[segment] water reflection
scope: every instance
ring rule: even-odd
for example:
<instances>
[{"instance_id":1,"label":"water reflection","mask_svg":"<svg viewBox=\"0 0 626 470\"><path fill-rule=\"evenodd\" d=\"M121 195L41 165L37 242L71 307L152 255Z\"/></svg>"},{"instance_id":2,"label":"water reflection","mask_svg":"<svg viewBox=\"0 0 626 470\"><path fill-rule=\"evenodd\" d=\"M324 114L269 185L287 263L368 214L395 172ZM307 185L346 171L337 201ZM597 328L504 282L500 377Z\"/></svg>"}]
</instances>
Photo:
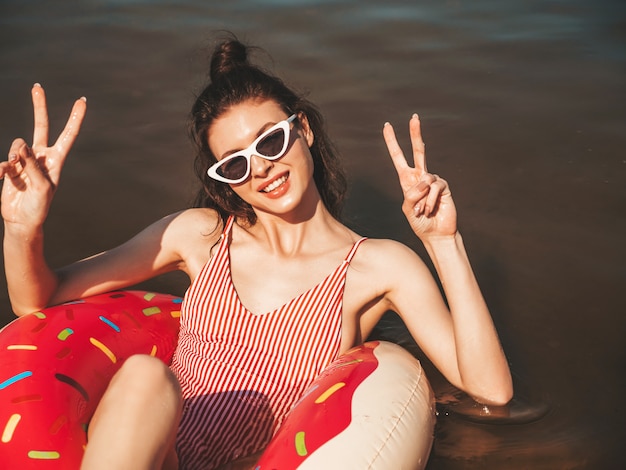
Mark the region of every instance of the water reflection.
<instances>
[{"instance_id":1,"label":"water reflection","mask_svg":"<svg viewBox=\"0 0 626 470\"><path fill-rule=\"evenodd\" d=\"M550 408L547 403L531 403L517 396L505 406L495 406L478 403L469 397L463 396L458 396L453 399L446 397L444 402L443 397L438 397L439 413L446 416L451 415L455 415L470 422L482 424L514 424L518 425L531 423L540 420L549 412Z\"/></svg>"}]
</instances>

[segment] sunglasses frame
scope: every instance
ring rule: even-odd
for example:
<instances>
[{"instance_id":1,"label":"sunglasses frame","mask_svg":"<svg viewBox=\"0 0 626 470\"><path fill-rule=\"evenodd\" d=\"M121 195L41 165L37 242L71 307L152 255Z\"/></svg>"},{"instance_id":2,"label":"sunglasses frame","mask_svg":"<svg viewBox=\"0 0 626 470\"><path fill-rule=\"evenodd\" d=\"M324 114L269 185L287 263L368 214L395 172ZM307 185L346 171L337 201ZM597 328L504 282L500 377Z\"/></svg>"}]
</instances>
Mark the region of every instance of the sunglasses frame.
<instances>
[{"instance_id":1,"label":"sunglasses frame","mask_svg":"<svg viewBox=\"0 0 626 470\"><path fill-rule=\"evenodd\" d=\"M265 131L258 137L245 149L236 152L218 161L206 170L209 177L220 182L231 184L237 184L243 182L249 177L251 170L251 157L254 155L267 160L272 161L279 159L285 154L289 145L290 135L290 124L298 117L295 113L286 119L277 123ZM271 157L259 154L257 150L257 145L269 135L279 129L282 129L284 133L284 142L281 151L275 156ZM241 178L235 179L231 179L221 176L217 171L222 165L236 158L241 158L245 158L247 165L245 173Z\"/></svg>"}]
</instances>

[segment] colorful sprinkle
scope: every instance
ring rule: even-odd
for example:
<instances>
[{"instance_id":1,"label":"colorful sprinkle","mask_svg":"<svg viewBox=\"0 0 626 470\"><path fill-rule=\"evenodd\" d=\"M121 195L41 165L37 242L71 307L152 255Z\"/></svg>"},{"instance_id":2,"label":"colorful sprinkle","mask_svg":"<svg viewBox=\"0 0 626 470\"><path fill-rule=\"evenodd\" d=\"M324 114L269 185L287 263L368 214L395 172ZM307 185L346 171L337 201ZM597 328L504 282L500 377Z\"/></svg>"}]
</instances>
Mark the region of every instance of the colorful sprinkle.
<instances>
[{"instance_id":1,"label":"colorful sprinkle","mask_svg":"<svg viewBox=\"0 0 626 470\"><path fill-rule=\"evenodd\" d=\"M180 318L181 312L179 311L174 311L170 312L170 313L173 319L174 318Z\"/></svg>"},{"instance_id":2,"label":"colorful sprinkle","mask_svg":"<svg viewBox=\"0 0 626 470\"><path fill-rule=\"evenodd\" d=\"M132 322L137 329L141 329L143 328L143 324L138 321L135 317L128 312L128 311L125 310L121 313L131 322Z\"/></svg>"},{"instance_id":3,"label":"colorful sprinkle","mask_svg":"<svg viewBox=\"0 0 626 470\"><path fill-rule=\"evenodd\" d=\"M181 304L183 301L183 299L181 298L176 298L171 301L176 304Z\"/></svg>"},{"instance_id":4,"label":"colorful sprinkle","mask_svg":"<svg viewBox=\"0 0 626 470\"><path fill-rule=\"evenodd\" d=\"M38 349L36 345L31 345L17 344L15 345L11 345L7 346L7 350L27 350L34 351Z\"/></svg>"},{"instance_id":5,"label":"colorful sprinkle","mask_svg":"<svg viewBox=\"0 0 626 470\"><path fill-rule=\"evenodd\" d=\"M106 324L119 333L121 331L119 326L114 323L110 320L106 318L103 316L99 316L99 319Z\"/></svg>"},{"instance_id":6,"label":"colorful sprinkle","mask_svg":"<svg viewBox=\"0 0 626 470\"><path fill-rule=\"evenodd\" d=\"M149 316L160 313L161 312L160 308L156 306L151 306L153 307L150 307L143 309L143 313L145 316Z\"/></svg>"},{"instance_id":7,"label":"colorful sprinkle","mask_svg":"<svg viewBox=\"0 0 626 470\"><path fill-rule=\"evenodd\" d=\"M102 343L96 339L92 337L90 337L90 342L96 347L102 351L111 361L111 362L116 363L117 359L113 352L106 346Z\"/></svg>"},{"instance_id":8,"label":"colorful sprinkle","mask_svg":"<svg viewBox=\"0 0 626 470\"><path fill-rule=\"evenodd\" d=\"M71 348L67 347L62 348L55 356L58 359L63 359L68 356L71 352L72 351Z\"/></svg>"},{"instance_id":9,"label":"colorful sprinkle","mask_svg":"<svg viewBox=\"0 0 626 470\"><path fill-rule=\"evenodd\" d=\"M44 329L47 325L47 322L41 322L30 331L33 333L37 333Z\"/></svg>"},{"instance_id":10,"label":"colorful sprinkle","mask_svg":"<svg viewBox=\"0 0 626 470\"><path fill-rule=\"evenodd\" d=\"M334 393L346 385L344 382L338 382L332 386L323 393L315 400L315 404L319 404L324 402L325 401Z\"/></svg>"},{"instance_id":11,"label":"colorful sprinkle","mask_svg":"<svg viewBox=\"0 0 626 470\"><path fill-rule=\"evenodd\" d=\"M301 431L295 434L295 441L296 451L298 455L302 457L307 455L307 451L305 443L305 431Z\"/></svg>"},{"instance_id":12,"label":"colorful sprinkle","mask_svg":"<svg viewBox=\"0 0 626 470\"><path fill-rule=\"evenodd\" d=\"M157 346L155 345L153 345L150 353L150 356L155 357L157 352Z\"/></svg>"},{"instance_id":13,"label":"colorful sprinkle","mask_svg":"<svg viewBox=\"0 0 626 470\"><path fill-rule=\"evenodd\" d=\"M89 396L87 392L77 381L72 378L68 376L63 374L58 373L54 375L56 379L71 386L79 392L83 397L87 401L89 401Z\"/></svg>"},{"instance_id":14,"label":"colorful sprinkle","mask_svg":"<svg viewBox=\"0 0 626 470\"><path fill-rule=\"evenodd\" d=\"M336 365L339 367L345 367L353 364L357 364L363 362L363 360L361 359L356 359L342 363Z\"/></svg>"},{"instance_id":15,"label":"colorful sprinkle","mask_svg":"<svg viewBox=\"0 0 626 470\"><path fill-rule=\"evenodd\" d=\"M11 385L20 380L24 379L33 375L32 371L25 371L10 378L2 382L0 382L0 390L1 390Z\"/></svg>"},{"instance_id":16,"label":"colorful sprinkle","mask_svg":"<svg viewBox=\"0 0 626 470\"><path fill-rule=\"evenodd\" d=\"M157 294L151 293L147 293L144 295L144 299L147 301L151 301L156 295Z\"/></svg>"},{"instance_id":17,"label":"colorful sprinkle","mask_svg":"<svg viewBox=\"0 0 626 470\"><path fill-rule=\"evenodd\" d=\"M11 403L16 404L31 402L36 401L42 401L42 396L38 394L33 394L31 395L25 395L16 397L11 400Z\"/></svg>"},{"instance_id":18,"label":"colorful sprinkle","mask_svg":"<svg viewBox=\"0 0 626 470\"><path fill-rule=\"evenodd\" d=\"M14 432L22 416L18 414L13 414L9 419L6 424L2 435L1 442L3 443L7 443L11 441Z\"/></svg>"},{"instance_id":19,"label":"colorful sprinkle","mask_svg":"<svg viewBox=\"0 0 626 470\"><path fill-rule=\"evenodd\" d=\"M46 317L45 313L41 312L34 312L33 315L40 319L45 319Z\"/></svg>"},{"instance_id":20,"label":"colorful sprinkle","mask_svg":"<svg viewBox=\"0 0 626 470\"><path fill-rule=\"evenodd\" d=\"M56 460L60 458L60 454L58 452L54 451L38 451L32 450L28 452L28 457L32 459L41 460Z\"/></svg>"},{"instance_id":21,"label":"colorful sprinkle","mask_svg":"<svg viewBox=\"0 0 626 470\"><path fill-rule=\"evenodd\" d=\"M70 328L66 328L60 332L57 336L58 339L62 341L64 341L75 332Z\"/></svg>"},{"instance_id":22,"label":"colorful sprinkle","mask_svg":"<svg viewBox=\"0 0 626 470\"><path fill-rule=\"evenodd\" d=\"M54 422L51 426L49 432L52 436L53 435L57 434L62 427L68 422L68 419L66 415L60 415Z\"/></svg>"}]
</instances>

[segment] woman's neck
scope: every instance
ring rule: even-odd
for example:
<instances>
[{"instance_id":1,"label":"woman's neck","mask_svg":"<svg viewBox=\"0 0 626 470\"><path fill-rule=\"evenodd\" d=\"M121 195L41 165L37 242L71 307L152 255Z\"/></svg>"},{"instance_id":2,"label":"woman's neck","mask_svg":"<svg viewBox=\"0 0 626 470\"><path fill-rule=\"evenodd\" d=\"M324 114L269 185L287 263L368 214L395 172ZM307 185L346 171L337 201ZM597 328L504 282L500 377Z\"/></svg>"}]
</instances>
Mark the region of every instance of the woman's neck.
<instances>
[{"instance_id":1,"label":"woman's neck","mask_svg":"<svg viewBox=\"0 0 626 470\"><path fill-rule=\"evenodd\" d=\"M350 233L349 229L334 218L320 200L316 208L305 217L299 212L297 216L290 214L273 214L257 211L257 222L251 226L238 226L242 229L259 243L265 245L268 250L280 255L289 256L306 251L306 246L310 243L318 244L323 243L328 243L332 240L336 240L339 235Z\"/></svg>"}]
</instances>

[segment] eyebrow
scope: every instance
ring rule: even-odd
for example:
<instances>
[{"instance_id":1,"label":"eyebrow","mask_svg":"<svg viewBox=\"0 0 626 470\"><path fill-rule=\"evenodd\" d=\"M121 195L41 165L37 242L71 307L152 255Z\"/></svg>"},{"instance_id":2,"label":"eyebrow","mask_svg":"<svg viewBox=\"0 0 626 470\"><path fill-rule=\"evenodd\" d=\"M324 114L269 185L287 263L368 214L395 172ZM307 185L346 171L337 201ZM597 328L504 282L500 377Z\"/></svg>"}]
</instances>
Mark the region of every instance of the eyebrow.
<instances>
[{"instance_id":1,"label":"eyebrow","mask_svg":"<svg viewBox=\"0 0 626 470\"><path fill-rule=\"evenodd\" d=\"M220 160L241 151L246 149L254 142L264 133L269 129L277 124L283 120L275 122L269 122L263 125L259 130L253 140L251 144L246 147L229 150L223 153L219 158Z\"/></svg>"}]
</instances>

